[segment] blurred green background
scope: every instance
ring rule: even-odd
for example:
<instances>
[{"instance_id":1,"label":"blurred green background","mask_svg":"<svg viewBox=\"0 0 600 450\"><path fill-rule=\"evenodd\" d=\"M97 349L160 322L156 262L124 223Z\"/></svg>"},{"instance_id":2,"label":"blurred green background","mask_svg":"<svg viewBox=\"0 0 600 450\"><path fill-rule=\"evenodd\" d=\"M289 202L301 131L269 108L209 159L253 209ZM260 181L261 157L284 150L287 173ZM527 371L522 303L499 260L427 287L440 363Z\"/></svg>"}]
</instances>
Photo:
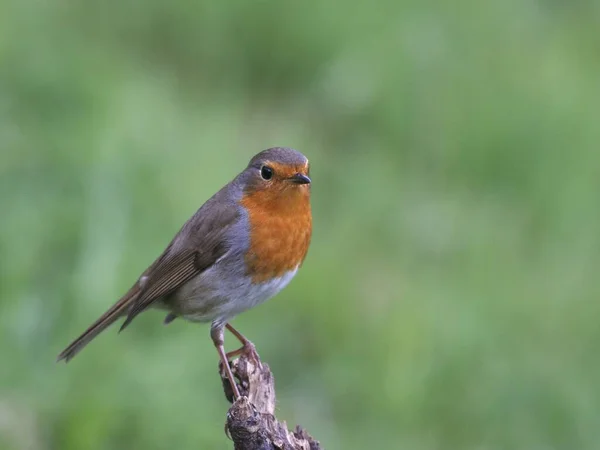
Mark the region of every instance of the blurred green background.
<instances>
[{"instance_id":1,"label":"blurred green background","mask_svg":"<svg viewBox=\"0 0 600 450\"><path fill-rule=\"evenodd\" d=\"M161 312L144 313L121 336L113 326L67 366L54 364L57 353L114 302L166 245L181 225L205 200L243 168L254 153L275 145L296 147L312 159L314 238L306 263L293 283L276 298L232 322L253 340L276 376L280 418L305 426L328 449L597 449L600 441L599 275L600 253L600 5L597 1L355 1L251 2L3 0L0 11L0 449L231 449L223 430L227 405L217 375L217 357L205 327L178 321L163 328Z\"/></svg>"}]
</instances>

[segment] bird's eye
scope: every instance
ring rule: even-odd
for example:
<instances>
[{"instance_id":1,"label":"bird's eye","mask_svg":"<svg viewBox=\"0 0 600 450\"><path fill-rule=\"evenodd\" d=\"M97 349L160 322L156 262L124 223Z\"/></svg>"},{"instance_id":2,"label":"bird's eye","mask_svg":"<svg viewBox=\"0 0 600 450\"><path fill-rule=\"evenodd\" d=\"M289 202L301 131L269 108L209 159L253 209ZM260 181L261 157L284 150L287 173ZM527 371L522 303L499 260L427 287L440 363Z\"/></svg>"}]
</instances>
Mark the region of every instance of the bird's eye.
<instances>
[{"instance_id":1,"label":"bird's eye","mask_svg":"<svg viewBox=\"0 0 600 450\"><path fill-rule=\"evenodd\" d=\"M261 177L266 180L270 180L273 176L273 170L271 167L267 166L262 166L261 171Z\"/></svg>"}]
</instances>

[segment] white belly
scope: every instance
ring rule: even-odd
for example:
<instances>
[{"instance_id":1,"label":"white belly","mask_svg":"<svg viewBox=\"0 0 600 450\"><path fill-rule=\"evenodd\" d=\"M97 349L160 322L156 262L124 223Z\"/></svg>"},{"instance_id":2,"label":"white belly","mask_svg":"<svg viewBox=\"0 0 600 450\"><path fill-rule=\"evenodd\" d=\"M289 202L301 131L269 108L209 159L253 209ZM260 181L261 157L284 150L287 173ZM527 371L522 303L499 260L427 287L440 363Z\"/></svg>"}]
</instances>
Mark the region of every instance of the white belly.
<instances>
[{"instance_id":1,"label":"white belly","mask_svg":"<svg viewBox=\"0 0 600 450\"><path fill-rule=\"evenodd\" d=\"M196 277L177 290L169 299L165 301L166 306L176 314L188 320L198 322L210 322L215 321L226 322L238 314L262 303L275 295L287 285L297 273L298 267L286 273L282 276L263 283L252 283L251 277L245 276L231 276L225 269L216 265Z\"/></svg>"}]
</instances>

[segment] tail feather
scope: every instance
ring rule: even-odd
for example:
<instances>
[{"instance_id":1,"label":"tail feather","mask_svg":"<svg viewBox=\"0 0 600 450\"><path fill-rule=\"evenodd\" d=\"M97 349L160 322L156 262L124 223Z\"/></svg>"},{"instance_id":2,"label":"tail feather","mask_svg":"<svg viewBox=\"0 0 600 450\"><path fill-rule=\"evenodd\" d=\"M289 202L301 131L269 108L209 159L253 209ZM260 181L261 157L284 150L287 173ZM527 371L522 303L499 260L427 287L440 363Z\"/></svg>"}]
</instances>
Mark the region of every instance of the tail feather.
<instances>
[{"instance_id":1,"label":"tail feather","mask_svg":"<svg viewBox=\"0 0 600 450\"><path fill-rule=\"evenodd\" d=\"M80 351L99 334L121 317L125 316L131 305L139 293L139 289L136 283L129 291L98 319L81 335L76 339L65 349L58 355L57 362L64 360L68 362Z\"/></svg>"}]
</instances>

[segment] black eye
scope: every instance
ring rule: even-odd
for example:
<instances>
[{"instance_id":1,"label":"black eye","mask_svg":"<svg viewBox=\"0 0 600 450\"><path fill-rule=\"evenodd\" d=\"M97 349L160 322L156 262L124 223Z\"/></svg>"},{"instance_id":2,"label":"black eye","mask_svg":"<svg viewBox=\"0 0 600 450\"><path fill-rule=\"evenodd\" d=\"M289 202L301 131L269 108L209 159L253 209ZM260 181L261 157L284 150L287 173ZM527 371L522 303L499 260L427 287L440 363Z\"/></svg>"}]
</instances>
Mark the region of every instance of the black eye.
<instances>
[{"instance_id":1,"label":"black eye","mask_svg":"<svg viewBox=\"0 0 600 450\"><path fill-rule=\"evenodd\" d=\"M271 167L267 166L262 166L261 170L261 174L262 178L266 180L270 180L272 178L273 174L273 170Z\"/></svg>"}]
</instances>

